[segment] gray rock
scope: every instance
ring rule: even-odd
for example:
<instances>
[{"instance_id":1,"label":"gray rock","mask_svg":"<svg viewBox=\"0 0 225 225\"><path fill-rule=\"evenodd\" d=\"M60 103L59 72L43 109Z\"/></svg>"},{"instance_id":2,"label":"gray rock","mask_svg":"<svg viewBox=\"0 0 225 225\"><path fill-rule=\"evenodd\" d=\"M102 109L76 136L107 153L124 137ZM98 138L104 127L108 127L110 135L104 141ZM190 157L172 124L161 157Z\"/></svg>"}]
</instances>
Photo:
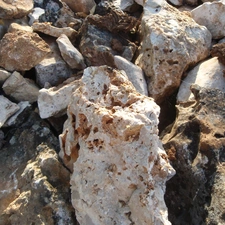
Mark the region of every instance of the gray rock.
<instances>
[{"instance_id":1,"label":"gray rock","mask_svg":"<svg viewBox=\"0 0 225 225\"><path fill-rule=\"evenodd\" d=\"M45 10L39 7L35 7L32 11L28 16L29 16L29 25L32 26L34 22L39 22L39 17L46 12L45 11Z\"/></svg>"},{"instance_id":2,"label":"gray rock","mask_svg":"<svg viewBox=\"0 0 225 225\"><path fill-rule=\"evenodd\" d=\"M0 68L0 85L1 85L10 77L11 73L5 70Z\"/></svg>"}]
</instances>

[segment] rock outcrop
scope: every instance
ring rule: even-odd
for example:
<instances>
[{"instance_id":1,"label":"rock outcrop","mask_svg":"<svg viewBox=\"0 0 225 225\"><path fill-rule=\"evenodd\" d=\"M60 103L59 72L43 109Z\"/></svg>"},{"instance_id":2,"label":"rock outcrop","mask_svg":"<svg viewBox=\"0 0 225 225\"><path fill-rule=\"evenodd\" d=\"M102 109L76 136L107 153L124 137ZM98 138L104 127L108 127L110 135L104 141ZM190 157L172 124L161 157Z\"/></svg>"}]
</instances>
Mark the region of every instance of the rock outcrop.
<instances>
[{"instance_id":1,"label":"rock outcrop","mask_svg":"<svg viewBox=\"0 0 225 225\"><path fill-rule=\"evenodd\" d=\"M75 209L77 218L80 224L91 224L95 225L106 224L135 224L139 225L160 224L171 224L167 219L167 209L163 197L165 190L165 183L170 177L174 175L174 170L170 165L158 137L158 122L159 108L152 99L138 93L133 86L124 73L106 66L100 67L90 67L84 70L83 76L81 80L81 87L75 91L68 109L68 119L65 124L63 133L60 137L61 149L60 154L65 164L69 167L72 172L71 182L72 198L72 202Z\"/></svg>"}]
</instances>

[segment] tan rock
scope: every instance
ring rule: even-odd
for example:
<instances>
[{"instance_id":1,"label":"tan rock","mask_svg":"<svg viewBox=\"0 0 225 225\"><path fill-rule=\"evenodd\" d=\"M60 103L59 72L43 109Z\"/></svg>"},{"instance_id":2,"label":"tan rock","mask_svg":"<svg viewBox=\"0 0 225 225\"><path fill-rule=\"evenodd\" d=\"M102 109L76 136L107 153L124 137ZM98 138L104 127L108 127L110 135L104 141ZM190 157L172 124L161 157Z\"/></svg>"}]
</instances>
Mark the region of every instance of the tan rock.
<instances>
[{"instance_id":1,"label":"tan rock","mask_svg":"<svg viewBox=\"0 0 225 225\"><path fill-rule=\"evenodd\" d=\"M1 85L10 77L11 73L5 70L0 68L0 85Z\"/></svg>"},{"instance_id":2,"label":"tan rock","mask_svg":"<svg viewBox=\"0 0 225 225\"><path fill-rule=\"evenodd\" d=\"M12 32L22 31L33 32L33 31L32 27L31 27L27 25L21 25L17 23L11 23L8 29L8 32L14 33Z\"/></svg>"},{"instance_id":3,"label":"tan rock","mask_svg":"<svg viewBox=\"0 0 225 225\"><path fill-rule=\"evenodd\" d=\"M83 85L73 93L73 97L68 109L68 119L64 126L64 133L60 135L61 149L60 155L73 172L71 179L72 199L72 203L76 211L77 220L81 224L105 225L122 224L127 225L131 224L138 225L161 224L170 224L167 218L167 209L163 197L165 190L165 182L175 173L168 161L159 139L157 126L158 122L159 108L152 99L138 93L128 79L125 73L106 66L100 67L89 67L85 70L81 81Z\"/></svg>"},{"instance_id":4,"label":"tan rock","mask_svg":"<svg viewBox=\"0 0 225 225\"><path fill-rule=\"evenodd\" d=\"M22 0L18 1L10 0L1 0L0 3L0 18L5 19L9 19L20 18L28 14L33 8L33 0Z\"/></svg>"},{"instance_id":5,"label":"tan rock","mask_svg":"<svg viewBox=\"0 0 225 225\"><path fill-rule=\"evenodd\" d=\"M5 34L0 43L0 66L4 68L9 71L13 71L15 70L20 71L24 71L29 70L40 62L50 51L49 47L45 41L38 36L38 34L27 31L16 31L18 32L9 33Z\"/></svg>"}]
</instances>

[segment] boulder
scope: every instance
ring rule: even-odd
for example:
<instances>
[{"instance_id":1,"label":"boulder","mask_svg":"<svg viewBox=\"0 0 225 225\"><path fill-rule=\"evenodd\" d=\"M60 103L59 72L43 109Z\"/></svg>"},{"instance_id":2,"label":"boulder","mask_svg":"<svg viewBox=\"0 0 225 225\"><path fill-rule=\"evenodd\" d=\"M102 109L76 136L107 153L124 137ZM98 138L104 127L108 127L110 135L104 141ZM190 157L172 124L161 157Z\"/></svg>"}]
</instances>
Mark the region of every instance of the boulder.
<instances>
[{"instance_id":1,"label":"boulder","mask_svg":"<svg viewBox=\"0 0 225 225\"><path fill-rule=\"evenodd\" d=\"M28 101L31 103L36 102L38 97L39 87L33 82L34 81L27 78L25 78L19 73L15 71L12 74L4 83L2 87L4 91L6 94L14 99L18 102L23 101Z\"/></svg>"},{"instance_id":2,"label":"boulder","mask_svg":"<svg viewBox=\"0 0 225 225\"><path fill-rule=\"evenodd\" d=\"M1 1L0 2L0 19L10 19L21 18L27 15L33 8L33 0L23 0L17 1L7 0L3 0Z\"/></svg>"},{"instance_id":3,"label":"boulder","mask_svg":"<svg viewBox=\"0 0 225 225\"><path fill-rule=\"evenodd\" d=\"M188 67L193 65L202 60L208 56L211 44L211 33L203 26L198 25L187 13L184 13L169 5L166 1L162 0L157 2L152 0L147 0L144 7L144 12L141 23L140 29L141 37L141 43L138 56L135 63L142 68L148 78L149 76L148 88L150 96L154 98L156 102L162 102L165 98L165 97L170 95L179 87L183 73Z\"/></svg>"},{"instance_id":4,"label":"boulder","mask_svg":"<svg viewBox=\"0 0 225 225\"><path fill-rule=\"evenodd\" d=\"M191 70L190 70L185 78L182 82L179 88L179 90L177 96L177 101L180 102L184 102L190 100L194 100L194 96L191 91L190 88L192 84L196 84L204 88L213 88L221 90L223 92L225 92L225 79L224 74L225 66L221 63L219 61L217 57L215 57L204 61L200 63Z\"/></svg>"},{"instance_id":5,"label":"boulder","mask_svg":"<svg viewBox=\"0 0 225 225\"><path fill-rule=\"evenodd\" d=\"M163 197L165 190L165 183L170 177L174 175L174 171L168 161L158 136L158 122L159 108L152 99L138 93L128 79L125 73L106 66L99 67L89 67L85 69L81 82L81 87L74 92L72 99L68 108L68 119L64 125L64 130L60 137L61 149L60 154L65 164L69 167L72 172L71 181L72 203L76 211L77 220L81 224L91 224L95 225L104 224L110 225L117 224L122 224L126 225L131 224L139 225L156 224L171 224L167 219L167 209Z\"/></svg>"},{"instance_id":6,"label":"boulder","mask_svg":"<svg viewBox=\"0 0 225 225\"><path fill-rule=\"evenodd\" d=\"M40 116L42 119L48 118L53 116L57 116L61 115L66 114L66 110L72 97L73 92L79 87L79 81L74 78L69 78L68 80L64 81L61 85L47 89L44 88L39 91L38 100L38 105Z\"/></svg>"},{"instance_id":7,"label":"boulder","mask_svg":"<svg viewBox=\"0 0 225 225\"><path fill-rule=\"evenodd\" d=\"M192 16L195 21L199 24L207 27L207 29L211 32L213 40L214 39L219 39L224 37L225 35L225 30L220 28L223 27L225 23L225 18L222 16L220 15L223 15L225 8L225 2L221 1L215 1L213 2L206 2L198 7L192 10L191 13Z\"/></svg>"},{"instance_id":8,"label":"boulder","mask_svg":"<svg viewBox=\"0 0 225 225\"><path fill-rule=\"evenodd\" d=\"M165 198L169 211L169 218L172 224L180 224L184 225L197 224L223 224L225 211L222 203L225 201L225 197L222 193L222 188L224 194L224 184L221 179L223 175L225 156L224 148L225 144L225 135L224 131L225 123L225 93L215 89L202 88L197 85L193 85L191 89L197 101L180 103L177 107L177 118L169 132L164 132L162 139L164 147L173 166L176 170L176 174L172 179L167 182L167 191Z\"/></svg>"},{"instance_id":9,"label":"boulder","mask_svg":"<svg viewBox=\"0 0 225 225\"><path fill-rule=\"evenodd\" d=\"M0 106L1 110L0 117L0 128L2 127L8 118L9 118L21 108L16 104L12 102L8 99L2 95L0 95Z\"/></svg>"},{"instance_id":10,"label":"boulder","mask_svg":"<svg viewBox=\"0 0 225 225\"><path fill-rule=\"evenodd\" d=\"M79 69L81 70L85 68L86 66L84 62L84 59L82 55L73 45L70 41L68 37L64 34L61 34L57 39L56 41L57 43L62 57L65 61L70 67L70 68L75 69Z\"/></svg>"},{"instance_id":11,"label":"boulder","mask_svg":"<svg viewBox=\"0 0 225 225\"><path fill-rule=\"evenodd\" d=\"M20 31L22 30L14 32L5 34L3 38L1 39L0 44L0 66L4 68L9 71L13 71L15 70L20 71L24 71L29 70L36 65L42 60L44 59L46 55L50 52L50 49L46 42L41 38L40 38L38 34L27 31Z\"/></svg>"}]
</instances>

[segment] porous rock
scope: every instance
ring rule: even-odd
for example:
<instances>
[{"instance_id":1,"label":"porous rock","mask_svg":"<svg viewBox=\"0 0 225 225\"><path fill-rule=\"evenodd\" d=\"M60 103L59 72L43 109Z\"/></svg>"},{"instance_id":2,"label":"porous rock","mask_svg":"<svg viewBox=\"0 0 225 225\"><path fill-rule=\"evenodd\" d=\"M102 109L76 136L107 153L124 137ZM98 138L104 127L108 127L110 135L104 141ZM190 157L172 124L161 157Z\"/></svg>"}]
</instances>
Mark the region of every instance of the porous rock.
<instances>
[{"instance_id":1,"label":"porous rock","mask_svg":"<svg viewBox=\"0 0 225 225\"><path fill-rule=\"evenodd\" d=\"M224 191L224 184L222 185L221 176L225 173L220 169L224 170L225 154L224 150L225 142L225 135L224 131L225 123L225 93L217 89L212 89L202 88L197 85L193 85L191 89L195 97L196 101L180 103L177 107L177 118L171 129L163 138L163 145L173 166L176 170L176 174L172 179L167 182L167 192L165 196L166 201L169 211L169 220L175 225L205 224L207 225L224 223L224 207L220 204L225 201L225 196L221 193L222 187Z\"/></svg>"},{"instance_id":2,"label":"porous rock","mask_svg":"<svg viewBox=\"0 0 225 225\"><path fill-rule=\"evenodd\" d=\"M189 66L194 64L208 56L211 43L211 33L203 26L198 25L193 19L189 17L187 13L184 13L171 6L164 0L159 1L147 0L144 6L144 12L141 23L140 30L142 40L138 56L135 63L141 67L145 73L145 75L149 77L148 88L150 94L157 102L161 102L179 87L183 73Z\"/></svg>"},{"instance_id":3,"label":"porous rock","mask_svg":"<svg viewBox=\"0 0 225 225\"><path fill-rule=\"evenodd\" d=\"M8 33L4 35L0 42L0 66L4 68L9 71L13 71L15 70L20 71L24 71L29 70L40 62L50 51L50 49L46 42L41 38L40 38L38 34L27 31L15 31L17 32Z\"/></svg>"},{"instance_id":4,"label":"porous rock","mask_svg":"<svg viewBox=\"0 0 225 225\"><path fill-rule=\"evenodd\" d=\"M225 66L221 63L219 61L217 57L215 57L204 61L200 63L191 70L190 70L185 78L182 82L179 88L179 90L177 96L177 101L180 102L184 102L190 100L194 100L194 96L191 91L190 88L192 84L196 84L202 87L207 88L213 88L221 90L223 92L225 92L225 79L224 74Z\"/></svg>"},{"instance_id":5,"label":"porous rock","mask_svg":"<svg viewBox=\"0 0 225 225\"><path fill-rule=\"evenodd\" d=\"M85 70L81 80L82 86L74 92L71 102L68 108L68 119L64 126L64 131L60 136L61 149L60 154L66 164L73 172L71 179L72 199L72 203L76 211L77 220L81 224L103 225L122 224L127 225L132 223L137 225L162 224L171 224L167 219L167 209L163 197L165 190L165 182L175 173L170 165L158 137L158 122L159 108L152 99L138 93L128 79L125 73L106 66L100 67L89 67Z\"/></svg>"}]
</instances>

